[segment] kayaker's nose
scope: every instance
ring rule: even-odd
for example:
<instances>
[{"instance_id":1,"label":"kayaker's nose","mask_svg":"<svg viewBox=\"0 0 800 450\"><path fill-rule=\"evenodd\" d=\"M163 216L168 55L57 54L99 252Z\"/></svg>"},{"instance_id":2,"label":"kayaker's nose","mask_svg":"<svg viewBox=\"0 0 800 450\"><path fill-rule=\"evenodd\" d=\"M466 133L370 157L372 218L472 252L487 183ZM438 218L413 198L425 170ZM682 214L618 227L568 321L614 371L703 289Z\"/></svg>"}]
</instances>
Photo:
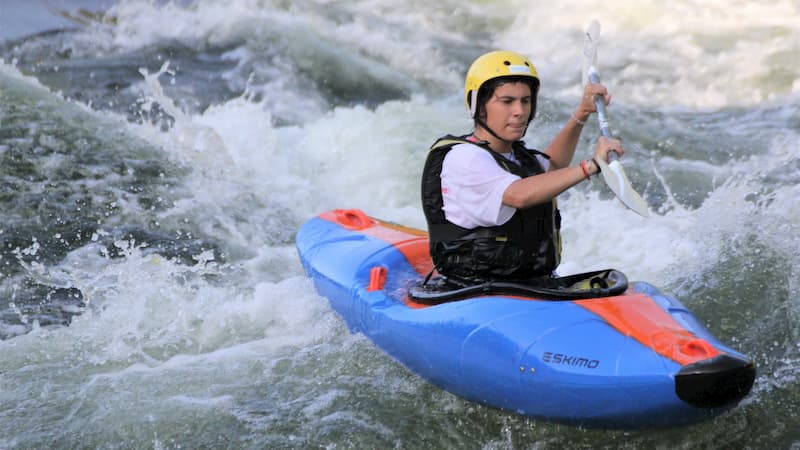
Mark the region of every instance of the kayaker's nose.
<instances>
[{"instance_id":1,"label":"kayaker's nose","mask_svg":"<svg viewBox=\"0 0 800 450\"><path fill-rule=\"evenodd\" d=\"M736 403L749 393L755 379L755 368L753 363L747 359L726 354L721 355L684 366L675 377L675 387L678 397L684 401L694 406L706 408L716 408Z\"/></svg>"}]
</instances>

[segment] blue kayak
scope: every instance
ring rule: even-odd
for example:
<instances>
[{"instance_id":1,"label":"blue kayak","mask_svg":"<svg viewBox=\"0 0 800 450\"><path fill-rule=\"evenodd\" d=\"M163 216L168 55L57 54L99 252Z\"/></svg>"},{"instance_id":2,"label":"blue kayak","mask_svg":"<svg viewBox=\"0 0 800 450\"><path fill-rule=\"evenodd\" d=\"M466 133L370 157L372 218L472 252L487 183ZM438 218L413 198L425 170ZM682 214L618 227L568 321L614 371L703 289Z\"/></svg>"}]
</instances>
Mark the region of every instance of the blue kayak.
<instances>
[{"instance_id":1,"label":"blue kayak","mask_svg":"<svg viewBox=\"0 0 800 450\"><path fill-rule=\"evenodd\" d=\"M756 369L750 359L716 340L677 299L663 294L648 283L638 282L623 286L624 291L591 298L579 295L562 297L503 290L480 289L468 295L431 303L409 295L432 269L426 232L369 217L360 210L332 210L311 219L299 229L295 242L306 273L353 332L363 333L385 352L429 382L465 399L527 416L591 427L622 428L668 427L711 419L734 406L751 391Z\"/></svg>"}]
</instances>

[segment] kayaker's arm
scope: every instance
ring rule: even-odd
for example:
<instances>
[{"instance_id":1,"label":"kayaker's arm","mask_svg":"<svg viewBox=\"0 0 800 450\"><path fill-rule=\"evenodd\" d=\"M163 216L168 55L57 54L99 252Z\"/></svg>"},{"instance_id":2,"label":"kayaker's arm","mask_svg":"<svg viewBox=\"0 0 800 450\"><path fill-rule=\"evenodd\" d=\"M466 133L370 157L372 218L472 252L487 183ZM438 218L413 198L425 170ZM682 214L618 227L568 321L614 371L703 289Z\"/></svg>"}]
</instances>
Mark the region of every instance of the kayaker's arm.
<instances>
[{"instance_id":1,"label":"kayaker's arm","mask_svg":"<svg viewBox=\"0 0 800 450\"><path fill-rule=\"evenodd\" d=\"M566 190L586 179L581 166L577 165L560 169L542 174L520 179L512 183L505 191L503 195L503 204L514 208L521 209L527 208L537 204L541 204L551 200ZM598 169L594 162L584 163L590 175L597 173Z\"/></svg>"},{"instance_id":2,"label":"kayaker's arm","mask_svg":"<svg viewBox=\"0 0 800 450\"><path fill-rule=\"evenodd\" d=\"M503 192L503 204L515 208L524 208L550 201L564 191L586 179L587 175L593 175L599 172L599 168L593 160L586 160L574 166L552 170L542 174L524 178L515 181ZM602 137L597 142L593 158L608 161L608 153L613 150L620 154L624 153L619 140Z\"/></svg>"},{"instance_id":3,"label":"kayaker's arm","mask_svg":"<svg viewBox=\"0 0 800 450\"><path fill-rule=\"evenodd\" d=\"M610 100L610 96L605 87L601 84L587 84L584 89L583 96L580 103L568 121L544 152L550 157L551 170L562 169L568 167L573 158L583 126L591 114L596 111L596 107L593 101L595 95L600 95L604 97L607 104Z\"/></svg>"}]
</instances>

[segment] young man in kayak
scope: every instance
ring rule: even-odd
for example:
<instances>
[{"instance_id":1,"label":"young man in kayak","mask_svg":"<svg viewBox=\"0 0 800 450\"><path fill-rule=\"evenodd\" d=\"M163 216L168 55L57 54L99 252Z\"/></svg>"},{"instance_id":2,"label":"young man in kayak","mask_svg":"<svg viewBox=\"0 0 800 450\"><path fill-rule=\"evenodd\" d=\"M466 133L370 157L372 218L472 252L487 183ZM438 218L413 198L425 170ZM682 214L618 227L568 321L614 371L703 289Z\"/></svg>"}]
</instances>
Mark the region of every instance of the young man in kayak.
<instances>
[{"instance_id":1,"label":"young man in kayak","mask_svg":"<svg viewBox=\"0 0 800 450\"><path fill-rule=\"evenodd\" d=\"M542 152L526 148L522 139L536 112L539 79L535 67L525 56L509 51L493 51L478 57L468 70L465 82L465 101L474 123L474 132L463 136L446 136L436 141L428 155L422 177L422 200L430 237L430 252L437 272L461 285L490 280L521 280L552 274L560 261L560 215L555 201L558 195L600 171L596 159L608 160L608 152L615 151L621 156L624 152L619 140L601 137L597 142L593 157L570 166L584 124L595 110L594 95L601 95L607 104L610 97L605 87L599 84L585 85L582 100L550 145Z\"/></svg>"}]
</instances>

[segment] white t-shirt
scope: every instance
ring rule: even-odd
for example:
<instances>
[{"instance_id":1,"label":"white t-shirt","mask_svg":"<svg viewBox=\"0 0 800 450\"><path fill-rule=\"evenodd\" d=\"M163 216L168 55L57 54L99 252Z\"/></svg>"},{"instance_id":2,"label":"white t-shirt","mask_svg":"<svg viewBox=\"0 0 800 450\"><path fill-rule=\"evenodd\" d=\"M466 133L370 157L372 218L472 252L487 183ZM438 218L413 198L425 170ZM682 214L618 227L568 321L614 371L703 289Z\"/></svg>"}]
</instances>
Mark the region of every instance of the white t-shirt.
<instances>
[{"instance_id":1,"label":"white t-shirt","mask_svg":"<svg viewBox=\"0 0 800 450\"><path fill-rule=\"evenodd\" d=\"M507 188L520 177L509 172L502 168L487 150L472 144L463 143L454 145L444 158L441 175L441 183L444 213L447 220L455 224L468 229L501 225L509 220L517 210L502 203L503 195ZM549 166L549 161L537 154L537 158L546 171ZM512 162L517 162L512 153L499 154Z\"/></svg>"}]
</instances>

